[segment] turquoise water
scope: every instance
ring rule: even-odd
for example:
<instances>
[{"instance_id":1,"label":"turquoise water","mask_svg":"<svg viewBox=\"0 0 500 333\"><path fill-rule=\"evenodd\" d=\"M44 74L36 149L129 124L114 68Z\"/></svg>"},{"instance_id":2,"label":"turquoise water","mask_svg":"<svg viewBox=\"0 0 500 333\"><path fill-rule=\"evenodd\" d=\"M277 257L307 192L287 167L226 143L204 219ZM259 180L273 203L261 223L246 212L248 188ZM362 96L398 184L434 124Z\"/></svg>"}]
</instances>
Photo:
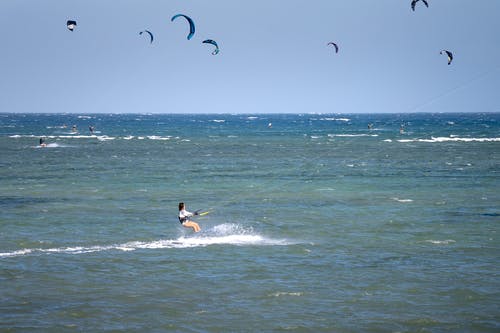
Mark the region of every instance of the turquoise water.
<instances>
[{"instance_id":1,"label":"turquoise water","mask_svg":"<svg viewBox=\"0 0 500 333\"><path fill-rule=\"evenodd\" d=\"M500 328L500 248L498 236L500 217L500 114L464 114L292 115L283 114L234 115L0 114L0 331L13 332L104 331L147 332L499 332ZM207 209L212 213L197 219L203 231L195 235L177 221L177 202L186 201L188 210ZM48 147L38 147L39 137L44 136ZM96 127L93 135L87 127Z\"/></svg>"}]
</instances>

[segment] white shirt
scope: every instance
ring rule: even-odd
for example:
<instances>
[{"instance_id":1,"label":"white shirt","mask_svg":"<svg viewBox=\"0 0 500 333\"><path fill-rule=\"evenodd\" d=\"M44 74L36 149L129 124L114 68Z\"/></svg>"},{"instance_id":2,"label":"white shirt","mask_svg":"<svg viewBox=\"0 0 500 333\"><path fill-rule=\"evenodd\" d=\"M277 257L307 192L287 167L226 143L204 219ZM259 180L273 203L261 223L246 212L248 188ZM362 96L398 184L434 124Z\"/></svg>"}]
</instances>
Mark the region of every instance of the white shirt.
<instances>
[{"instance_id":1,"label":"white shirt","mask_svg":"<svg viewBox=\"0 0 500 333\"><path fill-rule=\"evenodd\" d=\"M193 216L193 213L190 212L185 210L184 208L183 210L179 211L179 219L182 223L185 219L186 221L188 217Z\"/></svg>"}]
</instances>

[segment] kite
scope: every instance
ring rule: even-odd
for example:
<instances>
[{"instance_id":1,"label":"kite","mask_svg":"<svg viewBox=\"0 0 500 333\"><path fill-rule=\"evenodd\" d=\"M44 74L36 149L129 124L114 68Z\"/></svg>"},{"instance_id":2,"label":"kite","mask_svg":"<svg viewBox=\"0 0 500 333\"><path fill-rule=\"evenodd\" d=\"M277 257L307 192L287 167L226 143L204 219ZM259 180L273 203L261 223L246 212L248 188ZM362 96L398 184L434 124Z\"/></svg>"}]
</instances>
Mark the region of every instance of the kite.
<instances>
[{"instance_id":1,"label":"kite","mask_svg":"<svg viewBox=\"0 0 500 333\"><path fill-rule=\"evenodd\" d=\"M74 29L77 25L76 21L72 20L68 20L67 23L67 28L71 31L75 30Z\"/></svg>"},{"instance_id":2,"label":"kite","mask_svg":"<svg viewBox=\"0 0 500 333\"><path fill-rule=\"evenodd\" d=\"M150 37L150 43L152 43L154 38L152 33L150 31L146 30L142 31L138 34L142 35L144 33L148 33Z\"/></svg>"},{"instance_id":3,"label":"kite","mask_svg":"<svg viewBox=\"0 0 500 333\"><path fill-rule=\"evenodd\" d=\"M212 55L217 55L219 53L219 49L218 45L214 40L208 39L206 40L205 40L201 43L205 43L210 44L215 46L215 50L212 53Z\"/></svg>"},{"instance_id":4,"label":"kite","mask_svg":"<svg viewBox=\"0 0 500 333\"><path fill-rule=\"evenodd\" d=\"M179 17L183 17L188 21L190 29L190 31L187 37L188 40L190 40L193 36L195 32L195 26L193 20L189 17L185 15L181 14L176 14L178 15L174 15L171 19L172 22Z\"/></svg>"},{"instance_id":5,"label":"kite","mask_svg":"<svg viewBox=\"0 0 500 333\"><path fill-rule=\"evenodd\" d=\"M442 50L441 52L440 50L440 54L446 54L448 58L448 65L450 65L453 59L453 55L452 52L446 50Z\"/></svg>"}]
</instances>

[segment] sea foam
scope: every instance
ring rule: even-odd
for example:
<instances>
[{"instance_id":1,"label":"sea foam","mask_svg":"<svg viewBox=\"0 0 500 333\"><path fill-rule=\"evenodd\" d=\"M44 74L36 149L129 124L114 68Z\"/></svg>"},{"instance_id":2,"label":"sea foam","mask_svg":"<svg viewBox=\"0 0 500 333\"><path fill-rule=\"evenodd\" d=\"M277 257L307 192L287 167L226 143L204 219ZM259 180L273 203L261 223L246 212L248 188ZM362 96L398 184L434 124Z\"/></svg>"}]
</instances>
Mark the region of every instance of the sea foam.
<instances>
[{"instance_id":1,"label":"sea foam","mask_svg":"<svg viewBox=\"0 0 500 333\"><path fill-rule=\"evenodd\" d=\"M416 142L437 143L446 142L500 142L500 138L496 137L490 138L471 138L451 136L449 137L431 137L431 139L401 139L396 141L403 143L414 142Z\"/></svg>"},{"instance_id":2,"label":"sea foam","mask_svg":"<svg viewBox=\"0 0 500 333\"><path fill-rule=\"evenodd\" d=\"M119 244L84 246L75 246L51 248L42 248L22 249L9 252L0 253L0 258L4 258L28 255L41 254L81 254L114 250L125 251L133 251L143 249L177 249L199 247L204 247L212 245L256 246L280 246L293 244L284 239L273 239L254 233L252 229L246 229L236 224L227 223L215 226L192 236L182 236L176 239L162 239L147 241L132 241Z\"/></svg>"}]
</instances>

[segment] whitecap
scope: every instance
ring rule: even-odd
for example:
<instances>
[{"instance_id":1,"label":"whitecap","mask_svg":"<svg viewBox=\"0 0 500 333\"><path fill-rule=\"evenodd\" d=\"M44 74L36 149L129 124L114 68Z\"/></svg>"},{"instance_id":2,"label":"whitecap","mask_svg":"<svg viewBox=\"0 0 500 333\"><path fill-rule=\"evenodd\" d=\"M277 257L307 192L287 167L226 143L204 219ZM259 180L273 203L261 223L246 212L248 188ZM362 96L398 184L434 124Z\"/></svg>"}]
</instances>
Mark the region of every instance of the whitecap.
<instances>
[{"instance_id":1,"label":"whitecap","mask_svg":"<svg viewBox=\"0 0 500 333\"><path fill-rule=\"evenodd\" d=\"M305 294L302 292L276 292L266 295L269 297L273 297L290 296L301 296Z\"/></svg>"},{"instance_id":2,"label":"whitecap","mask_svg":"<svg viewBox=\"0 0 500 333\"><path fill-rule=\"evenodd\" d=\"M352 119L346 118L341 118L327 117L323 117L325 118L321 118L318 120L325 121L339 121L348 122Z\"/></svg>"},{"instance_id":3,"label":"whitecap","mask_svg":"<svg viewBox=\"0 0 500 333\"><path fill-rule=\"evenodd\" d=\"M7 257L12 257L26 255L32 252L32 250L30 249L21 249L23 250L19 250L11 252L0 253L0 258Z\"/></svg>"},{"instance_id":4,"label":"whitecap","mask_svg":"<svg viewBox=\"0 0 500 333\"><path fill-rule=\"evenodd\" d=\"M393 200L401 203L406 203L413 202L413 200L411 199L400 199L396 197L392 197L394 198L390 198Z\"/></svg>"},{"instance_id":5,"label":"whitecap","mask_svg":"<svg viewBox=\"0 0 500 333\"><path fill-rule=\"evenodd\" d=\"M461 137L451 136L449 137L431 137L431 139L404 139L398 140L396 141L404 143L409 142L420 142L432 143L455 142L500 142L500 138L499 137L487 138L471 138Z\"/></svg>"},{"instance_id":6,"label":"whitecap","mask_svg":"<svg viewBox=\"0 0 500 333\"><path fill-rule=\"evenodd\" d=\"M64 147L68 147L70 146L60 145L57 143L50 143L43 146L39 146L41 145L35 146L32 147L36 149L43 148L53 148Z\"/></svg>"},{"instance_id":7,"label":"whitecap","mask_svg":"<svg viewBox=\"0 0 500 333\"><path fill-rule=\"evenodd\" d=\"M100 141L106 141L113 140L116 138L114 137L109 137L105 135L103 136L97 136L97 139Z\"/></svg>"},{"instance_id":8,"label":"whitecap","mask_svg":"<svg viewBox=\"0 0 500 333\"><path fill-rule=\"evenodd\" d=\"M380 135L376 134L328 134L329 137L377 137Z\"/></svg>"},{"instance_id":9,"label":"whitecap","mask_svg":"<svg viewBox=\"0 0 500 333\"><path fill-rule=\"evenodd\" d=\"M447 245L453 243L454 243L457 241L450 239L446 240L426 240L425 242L437 245Z\"/></svg>"},{"instance_id":10,"label":"whitecap","mask_svg":"<svg viewBox=\"0 0 500 333\"><path fill-rule=\"evenodd\" d=\"M158 140L163 141L170 140L171 138L171 136L164 137L160 136L153 135L151 136L147 136L148 139L153 140Z\"/></svg>"}]
</instances>

